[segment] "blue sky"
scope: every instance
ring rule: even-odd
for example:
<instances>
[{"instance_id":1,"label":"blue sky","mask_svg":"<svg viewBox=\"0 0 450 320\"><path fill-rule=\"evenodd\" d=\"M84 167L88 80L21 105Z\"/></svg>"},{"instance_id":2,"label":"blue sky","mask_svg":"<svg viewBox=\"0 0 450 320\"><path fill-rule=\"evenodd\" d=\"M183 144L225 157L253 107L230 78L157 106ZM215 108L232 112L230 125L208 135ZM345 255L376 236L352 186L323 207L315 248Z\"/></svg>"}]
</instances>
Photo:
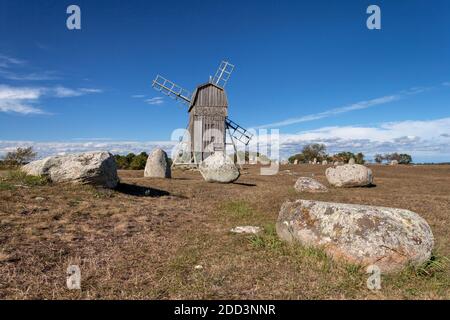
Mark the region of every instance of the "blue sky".
<instances>
[{"instance_id":1,"label":"blue sky","mask_svg":"<svg viewBox=\"0 0 450 320\"><path fill-rule=\"evenodd\" d=\"M301 149L307 142L324 142L331 152L345 150L362 151L368 154L397 151L411 153L417 161L450 161L450 0L341 1L171 1L170 5L160 1L46 1L0 0L0 154L20 145L35 145L41 154L59 153L102 148L115 152L142 151L167 142L173 130L187 127L187 108L151 89L151 80L159 73L191 91L215 72L221 60L225 58L237 66L227 86L230 118L247 128L279 128L281 136L281 153L284 157ZM71 4L80 5L82 30L69 31L66 27L66 7ZM366 9L371 3L381 7L382 30L368 30Z\"/></svg>"}]
</instances>

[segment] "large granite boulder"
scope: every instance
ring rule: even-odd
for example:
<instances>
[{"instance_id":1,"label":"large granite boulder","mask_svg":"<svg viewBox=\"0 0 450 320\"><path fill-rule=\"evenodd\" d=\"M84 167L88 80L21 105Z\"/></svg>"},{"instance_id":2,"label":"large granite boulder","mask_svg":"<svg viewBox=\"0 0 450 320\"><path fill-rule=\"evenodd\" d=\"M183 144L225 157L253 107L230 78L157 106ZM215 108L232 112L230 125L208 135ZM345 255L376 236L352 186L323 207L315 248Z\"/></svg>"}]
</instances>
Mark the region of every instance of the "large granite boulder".
<instances>
[{"instance_id":1,"label":"large granite boulder","mask_svg":"<svg viewBox=\"0 0 450 320\"><path fill-rule=\"evenodd\" d=\"M339 166L327 168L325 174L328 181L332 186L339 187L357 187L368 186L373 183L373 177L372 170L362 165L356 164L347 164Z\"/></svg>"},{"instance_id":2,"label":"large granite boulder","mask_svg":"<svg viewBox=\"0 0 450 320\"><path fill-rule=\"evenodd\" d=\"M306 192L315 193L328 192L328 188L316 180L312 178L308 177L299 177L294 186L295 190L299 192Z\"/></svg>"},{"instance_id":3,"label":"large granite boulder","mask_svg":"<svg viewBox=\"0 0 450 320\"><path fill-rule=\"evenodd\" d=\"M111 188L115 188L119 181L115 160L112 154L108 152L89 152L85 153L48 157L40 160L34 161L22 167L22 171L29 175L42 176L47 177L50 181L58 183L67 182L81 184L87 184Z\"/></svg>"},{"instance_id":4,"label":"large granite boulder","mask_svg":"<svg viewBox=\"0 0 450 320\"><path fill-rule=\"evenodd\" d=\"M201 162L199 166L199 170L206 182L230 183L235 181L239 178L240 174L239 170L234 163L231 158L221 151L217 151Z\"/></svg>"},{"instance_id":5,"label":"large granite boulder","mask_svg":"<svg viewBox=\"0 0 450 320\"><path fill-rule=\"evenodd\" d=\"M409 265L418 266L429 260L434 244L433 234L427 222L417 214L409 210L361 205L322 202L310 200L299 200L292 202L288 201L283 204L280 211L276 226L277 233L281 239L291 242L298 242L304 245L323 248L325 252L335 259L364 266L375 265L379 267L382 272L391 272L398 271Z\"/></svg>"},{"instance_id":6,"label":"large granite boulder","mask_svg":"<svg viewBox=\"0 0 450 320\"><path fill-rule=\"evenodd\" d=\"M144 177L163 178L171 178L171 169L169 163L168 157L166 152L158 148L153 150L151 154L148 157L145 168L144 173Z\"/></svg>"}]
</instances>

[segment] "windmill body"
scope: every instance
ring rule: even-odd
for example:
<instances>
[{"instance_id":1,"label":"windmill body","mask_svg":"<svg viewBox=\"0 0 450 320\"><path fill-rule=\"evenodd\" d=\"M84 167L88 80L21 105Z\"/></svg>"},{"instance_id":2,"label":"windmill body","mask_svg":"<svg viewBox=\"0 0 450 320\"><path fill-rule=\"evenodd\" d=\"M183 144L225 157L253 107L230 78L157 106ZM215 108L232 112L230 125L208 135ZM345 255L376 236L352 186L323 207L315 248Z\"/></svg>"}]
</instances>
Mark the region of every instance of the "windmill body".
<instances>
[{"instance_id":1,"label":"windmill body","mask_svg":"<svg viewBox=\"0 0 450 320\"><path fill-rule=\"evenodd\" d=\"M189 121L188 130L191 137L191 150L196 153L195 158L199 160L203 160L215 151L221 151L225 150L226 138L226 121L228 114L228 105L226 93L224 89L212 83L207 83L197 87L192 97L191 104L189 108Z\"/></svg>"},{"instance_id":2,"label":"windmill body","mask_svg":"<svg viewBox=\"0 0 450 320\"><path fill-rule=\"evenodd\" d=\"M237 152L236 141L240 141L247 146L252 137L248 131L235 123L228 118L228 102L225 90L225 86L235 66L223 60L214 77L208 82L197 87L192 95L188 91L159 75L157 76L152 85L155 89L187 105L188 105L189 121L187 129L188 139L180 142L179 150L180 155L183 159L181 164L187 164L186 162L197 165L215 151L225 151L227 143L227 132L236 153ZM174 159L174 164L177 164L177 159ZM188 159L185 158L188 153Z\"/></svg>"}]
</instances>

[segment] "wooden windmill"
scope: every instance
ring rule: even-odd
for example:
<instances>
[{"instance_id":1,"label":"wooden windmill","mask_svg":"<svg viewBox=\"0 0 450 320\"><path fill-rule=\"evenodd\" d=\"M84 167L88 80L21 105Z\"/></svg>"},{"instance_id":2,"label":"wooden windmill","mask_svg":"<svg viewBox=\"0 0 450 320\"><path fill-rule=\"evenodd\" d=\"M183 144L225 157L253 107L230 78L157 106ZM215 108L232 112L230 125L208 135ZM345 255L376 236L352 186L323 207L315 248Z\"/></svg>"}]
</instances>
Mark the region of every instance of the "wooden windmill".
<instances>
[{"instance_id":1,"label":"wooden windmill","mask_svg":"<svg viewBox=\"0 0 450 320\"><path fill-rule=\"evenodd\" d=\"M163 77L159 75L153 81L152 86L157 90L187 105L188 106L189 120L187 130L190 139L180 141L179 151L175 157L174 164L181 163L186 164L186 162L192 164L197 165L215 151L225 151L227 144L227 133L237 155L236 140L247 146L252 137L251 133L228 118L228 102L225 87L235 66L226 61L222 61L214 77L210 77L208 82L200 85L196 88L193 94ZM184 157L183 161L180 157Z\"/></svg>"}]
</instances>

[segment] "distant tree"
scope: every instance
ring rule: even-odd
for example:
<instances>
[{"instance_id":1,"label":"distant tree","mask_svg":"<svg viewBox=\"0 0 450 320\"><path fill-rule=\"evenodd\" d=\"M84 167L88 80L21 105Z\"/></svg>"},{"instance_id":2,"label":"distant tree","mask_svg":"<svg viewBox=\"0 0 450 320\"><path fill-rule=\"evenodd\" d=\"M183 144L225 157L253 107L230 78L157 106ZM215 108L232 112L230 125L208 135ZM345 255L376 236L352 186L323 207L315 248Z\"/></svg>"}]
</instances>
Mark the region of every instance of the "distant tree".
<instances>
[{"instance_id":1,"label":"distant tree","mask_svg":"<svg viewBox=\"0 0 450 320\"><path fill-rule=\"evenodd\" d=\"M148 156L147 153L143 152L138 155L135 155L131 161L129 165L129 169L134 170L143 170L145 167L147 160Z\"/></svg>"},{"instance_id":2,"label":"distant tree","mask_svg":"<svg viewBox=\"0 0 450 320\"><path fill-rule=\"evenodd\" d=\"M302 152L304 159L305 162L312 161L316 158L319 162L326 158L327 154L326 153L326 147L324 144L320 144L314 143L316 144L309 144L303 147Z\"/></svg>"},{"instance_id":3,"label":"distant tree","mask_svg":"<svg viewBox=\"0 0 450 320\"><path fill-rule=\"evenodd\" d=\"M352 158L354 158L356 162L356 158L354 153L346 151L344 151L339 153L338 153L333 156L334 160L335 161L347 163Z\"/></svg>"},{"instance_id":4,"label":"distant tree","mask_svg":"<svg viewBox=\"0 0 450 320\"><path fill-rule=\"evenodd\" d=\"M134 153L130 153L125 156L127 160L128 164L130 164L136 155Z\"/></svg>"},{"instance_id":5,"label":"distant tree","mask_svg":"<svg viewBox=\"0 0 450 320\"><path fill-rule=\"evenodd\" d=\"M393 161L394 160L399 161L400 159L400 154L396 153L390 153L392 154L387 154L384 156L385 160L389 161Z\"/></svg>"},{"instance_id":6,"label":"distant tree","mask_svg":"<svg viewBox=\"0 0 450 320\"><path fill-rule=\"evenodd\" d=\"M129 165L128 160L125 156L119 155L114 155L115 161L116 161L116 165L118 169L128 169Z\"/></svg>"},{"instance_id":7,"label":"distant tree","mask_svg":"<svg viewBox=\"0 0 450 320\"><path fill-rule=\"evenodd\" d=\"M382 163L384 159L383 155L379 154L375 154L374 159L375 162L380 164L381 163Z\"/></svg>"},{"instance_id":8,"label":"distant tree","mask_svg":"<svg viewBox=\"0 0 450 320\"><path fill-rule=\"evenodd\" d=\"M305 158L303 154L301 152L300 154L296 154L288 158L288 162L290 163L294 163L296 159L299 163L303 163L305 162Z\"/></svg>"},{"instance_id":9,"label":"distant tree","mask_svg":"<svg viewBox=\"0 0 450 320\"><path fill-rule=\"evenodd\" d=\"M412 163L412 157L408 154L400 154L399 157L399 164L408 164Z\"/></svg>"},{"instance_id":10,"label":"distant tree","mask_svg":"<svg viewBox=\"0 0 450 320\"><path fill-rule=\"evenodd\" d=\"M355 158L355 162L358 164L364 164L365 162L364 157L365 157L363 153L359 152L361 153L357 153L354 158Z\"/></svg>"},{"instance_id":11,"label":"distant tree","mask_svg":"<svg viewBox=\"0 0 450 320\"><path fill-rule=\"evenodd\" d=\"M22 148L18 147L15 151L8 152L4 158L4 163L8 165L22 165L28 163L36 158L37 154L38 153L34 152L32 147Z\"/></svg>"}]
</instances>

